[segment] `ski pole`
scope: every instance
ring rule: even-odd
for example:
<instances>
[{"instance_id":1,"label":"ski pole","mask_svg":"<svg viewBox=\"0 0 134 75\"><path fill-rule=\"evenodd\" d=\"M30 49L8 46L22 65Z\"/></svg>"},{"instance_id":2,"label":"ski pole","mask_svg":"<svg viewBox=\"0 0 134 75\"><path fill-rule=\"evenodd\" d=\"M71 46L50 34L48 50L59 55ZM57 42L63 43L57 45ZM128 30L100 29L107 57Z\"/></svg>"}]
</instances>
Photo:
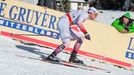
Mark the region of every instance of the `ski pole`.
<instances>
[{"instance_id":1,"label":"ski pole","mask_svg":"<svg viewBox=\"0 0 134 75\"><path fill-rule=\"evenodd\" d=\"M18 34L10 33L11 36L21 35L30 36L46 36L51 37L53 35L44 35L32 34Z\"/></svg>"}]
</instances>

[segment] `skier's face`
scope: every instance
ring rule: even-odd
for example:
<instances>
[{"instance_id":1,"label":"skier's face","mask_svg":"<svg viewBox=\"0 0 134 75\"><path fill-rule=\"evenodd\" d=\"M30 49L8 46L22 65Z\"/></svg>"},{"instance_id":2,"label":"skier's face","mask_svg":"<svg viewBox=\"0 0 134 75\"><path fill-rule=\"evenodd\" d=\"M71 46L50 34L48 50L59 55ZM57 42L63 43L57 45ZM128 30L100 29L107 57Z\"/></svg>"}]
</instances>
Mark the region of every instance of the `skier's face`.
<instances>
[{"instance_id":1,"label":"skier's face","mask_svg":"<svg viewBox=\"0 0 134 75\"><path fill-rule=\"evenodd\" d=\"M124 19L122 19L125 24L128 24L129 23L129 19L125 17L122 18Z\"/></svg>"},{"instance_id":2,"label":"skier's face","mask_svg":"<svg viewBox=\"0 0 134 75\"><path fill-rule=\"evenodd\" d=\"M89 16L91 20L94 20L97 16L99 14L95 13L89 13Z\"/></svg>"}]
</instances>

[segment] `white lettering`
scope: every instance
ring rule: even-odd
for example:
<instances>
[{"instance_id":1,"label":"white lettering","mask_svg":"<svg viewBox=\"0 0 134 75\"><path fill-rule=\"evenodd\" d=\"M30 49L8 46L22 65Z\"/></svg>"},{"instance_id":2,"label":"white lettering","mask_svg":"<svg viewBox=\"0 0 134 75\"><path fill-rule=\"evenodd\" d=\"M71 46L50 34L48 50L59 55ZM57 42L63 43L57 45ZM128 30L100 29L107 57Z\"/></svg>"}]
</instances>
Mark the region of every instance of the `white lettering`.
<instances>
[{"instance_id":1,"label":"white lettering","mask_svg":"<svg viewBox=\"0 0 134 75\"><path fill-rule=\"evenodd\" d=\"M20 29L21 24L16 24L16 28L19 29Z\"/></svg>"},{"instance_id":2,"label":"white lettering","mask_svg":"<svg viewBox=\"0 0 134 75\"><path fill-rule=\"evenodd\" d=\"M22 28L22 30L26 30L27 26L25 25L23 25Z\"/></svg>"}]
</instances>

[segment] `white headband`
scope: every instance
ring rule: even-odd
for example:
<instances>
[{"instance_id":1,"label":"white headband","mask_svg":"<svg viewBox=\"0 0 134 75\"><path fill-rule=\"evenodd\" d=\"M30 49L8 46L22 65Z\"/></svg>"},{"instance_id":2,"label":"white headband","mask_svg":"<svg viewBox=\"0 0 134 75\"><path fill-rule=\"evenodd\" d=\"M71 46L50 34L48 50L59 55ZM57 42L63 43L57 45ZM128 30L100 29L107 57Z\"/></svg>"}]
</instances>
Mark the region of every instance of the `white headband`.
<instances>
[{"instance_id":1,"label":"white headband","mask_svg":"<svg viewBox=\"0 0 134 75\"><path fill-rule=\"evenodd\" d=\"M88 13L97 13L97 9L94 7L92 7L88 9Z\"/></svg>"}]
</instances>

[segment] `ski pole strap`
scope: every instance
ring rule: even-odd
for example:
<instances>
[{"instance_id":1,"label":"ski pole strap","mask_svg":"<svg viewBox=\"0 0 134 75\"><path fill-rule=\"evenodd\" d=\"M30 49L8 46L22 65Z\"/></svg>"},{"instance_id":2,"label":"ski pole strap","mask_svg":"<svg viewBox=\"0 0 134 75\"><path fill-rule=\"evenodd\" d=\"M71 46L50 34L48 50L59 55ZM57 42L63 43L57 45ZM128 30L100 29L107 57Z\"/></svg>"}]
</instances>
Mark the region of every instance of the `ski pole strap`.
<instances>
[{"instance_id":1,"label":"ski pole strap","mask_svg":"<svg viewBox=\"0 0 134 75\"><path fill-rule=\"evenodd\" d=\"M70 15L69 12L67 13L66 14L70 23L70 26L72 24L72 20Z\"/></svg>"}]
</instances>

